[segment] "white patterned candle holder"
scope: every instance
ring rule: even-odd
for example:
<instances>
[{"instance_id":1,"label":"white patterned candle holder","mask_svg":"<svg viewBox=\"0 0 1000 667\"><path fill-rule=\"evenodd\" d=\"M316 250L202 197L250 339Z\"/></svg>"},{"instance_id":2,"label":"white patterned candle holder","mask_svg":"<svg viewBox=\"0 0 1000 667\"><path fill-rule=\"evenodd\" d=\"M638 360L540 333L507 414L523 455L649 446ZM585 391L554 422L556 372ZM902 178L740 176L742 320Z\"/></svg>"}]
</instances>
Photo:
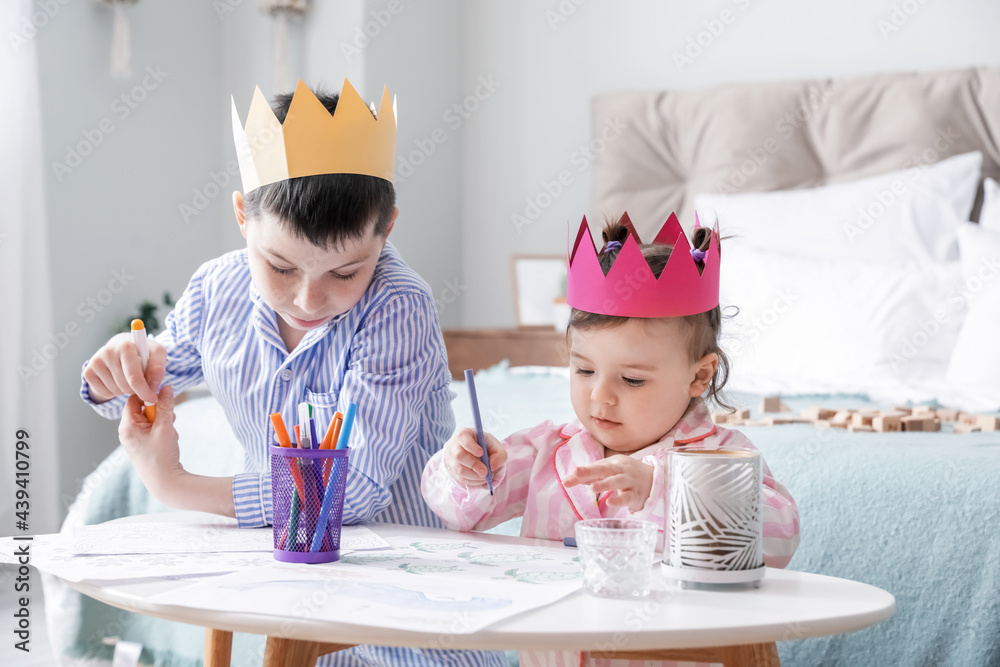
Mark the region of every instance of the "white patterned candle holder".
<instances>
[{"instance_id":1,"label":"white patterned candle holder","mask_svg":"<svg viewBox=\"0 0 1000 667\"><path fill-rule=\"evenodd\" d=\"M678 448L668 453L666 545L663 560L663 574L683 585L687 582L713 584L752 583L758 587L766 571L763 561L762 494L761 460L758 453L741 450Z\"/></svg>"}]
</instances>

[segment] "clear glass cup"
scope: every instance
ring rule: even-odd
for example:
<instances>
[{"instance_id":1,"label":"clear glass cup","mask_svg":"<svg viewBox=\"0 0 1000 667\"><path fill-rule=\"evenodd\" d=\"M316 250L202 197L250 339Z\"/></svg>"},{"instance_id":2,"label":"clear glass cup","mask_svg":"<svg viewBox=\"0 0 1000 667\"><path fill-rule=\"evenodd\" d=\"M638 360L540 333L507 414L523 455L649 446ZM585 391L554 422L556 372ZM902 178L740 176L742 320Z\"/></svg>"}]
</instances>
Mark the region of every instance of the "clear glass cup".
<instances>
[{"instance_id":1,"label":"clear glass cup","mask_svg":"<svg viewBox=\"0 0 1000 667\"><path fill-rule=\"evenodd\" d=\"M615 598L639 598L648 595L658 529L656 524L649 521L607 518L578 521L575 525L576 542L579 549L585 587L594 595Z\"/></svg>"}]
</instances>

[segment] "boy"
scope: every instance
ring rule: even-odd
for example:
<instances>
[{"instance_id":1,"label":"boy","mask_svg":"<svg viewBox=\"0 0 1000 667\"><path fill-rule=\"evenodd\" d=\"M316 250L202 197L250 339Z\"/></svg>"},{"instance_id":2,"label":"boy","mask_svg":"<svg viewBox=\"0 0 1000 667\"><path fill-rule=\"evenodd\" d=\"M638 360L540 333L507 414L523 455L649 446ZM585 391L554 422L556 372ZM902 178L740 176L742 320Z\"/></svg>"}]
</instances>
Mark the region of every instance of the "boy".
<instances>
[{"instance_id":1,"label":"boy","mask_svg":"<svg viewBox=\"0 0 1000 667\"><path fill-rule=\"evenodd\" d=\"M129 333L115 336L84 365L82 397L106 418L121 417L121 442L150 493L169 506L235 516L242 528L272 523L268 444L276 441L267 415L279 411L287 424L295 423L297 402L313 403L316 424L328 424L338 406L357 405L343 518L345 525L372 520L437 527L442 525L422 500L419 486L422 467L454 430L446 355L430 288L402 259L387 239L398 214L392 180L395 138L395 115L386 89L379 114L369 109L346 80L340 96L315 95L300 81L294 95L278 95L273 112L257 89L243 130L233 106L234 132L245 194L233 193L234 211L248 248L228 253L200 267L165 322L165 330L149 343L149 361L145 374ZM231 478L191 475L181 467L173 422L173 392L204 381L222 406L245 451L246 471ZM504 664L501 653L419 651L385 647L360 647L330 655L321 664ZM158 403L153 424L142 413L142 401Z\"/></svg>"}]
</instances>

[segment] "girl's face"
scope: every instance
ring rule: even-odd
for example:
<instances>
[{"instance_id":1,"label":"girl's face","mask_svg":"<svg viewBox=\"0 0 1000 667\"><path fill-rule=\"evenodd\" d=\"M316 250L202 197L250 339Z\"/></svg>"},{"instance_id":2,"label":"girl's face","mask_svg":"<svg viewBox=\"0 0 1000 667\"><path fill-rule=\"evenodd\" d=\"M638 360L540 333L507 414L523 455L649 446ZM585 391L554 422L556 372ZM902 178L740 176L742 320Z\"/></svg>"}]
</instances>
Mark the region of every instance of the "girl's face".
<instances>
[{"instance_id":1,"label":"girl's face","mask_svg":"<svg viewBox=\"0 0 1000 667\"><path fill-rule=\"evenodd\" d=\"M683 416L692 397L700 396L708 386L717 366L717 355L711 354L692 362L688 350L689 330L680 318L649 320L633 318L618 326L585 330L571 329L571 399L575 413L591 437L604 446L607 452L630 454L659 441Z\"/></svg>"}]
</instances>

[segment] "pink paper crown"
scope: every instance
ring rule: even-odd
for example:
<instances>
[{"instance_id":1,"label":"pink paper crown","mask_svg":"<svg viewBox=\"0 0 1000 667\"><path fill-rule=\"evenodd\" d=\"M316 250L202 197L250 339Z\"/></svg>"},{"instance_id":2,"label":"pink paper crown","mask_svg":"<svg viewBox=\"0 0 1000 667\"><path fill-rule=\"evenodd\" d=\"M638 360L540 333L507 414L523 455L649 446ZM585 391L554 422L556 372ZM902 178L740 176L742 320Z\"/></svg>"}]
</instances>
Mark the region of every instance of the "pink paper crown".
<instances>
[{"instance_id":1,"label":"pink paper crown","mask_svg":"<svg viewBox=\"0 0 1000 667\"><path fill-rule=\"evenodd\" d=\"M570 252L567 279L567 302L573 308L593 313L626 317L675 317L695 314L711 310L719 305L719 279L720 259L718 226L712 231L709 247L704 256L704 267L701 273L692 255L690 243L675 214L671 214L656 236L653 242L672 245L673 249L660 276L656 277L639 248L640 240L626 212L619 221L630 232L606 276L598 260L598 252L584 217Z\"/></svg>"}]
</instances>

